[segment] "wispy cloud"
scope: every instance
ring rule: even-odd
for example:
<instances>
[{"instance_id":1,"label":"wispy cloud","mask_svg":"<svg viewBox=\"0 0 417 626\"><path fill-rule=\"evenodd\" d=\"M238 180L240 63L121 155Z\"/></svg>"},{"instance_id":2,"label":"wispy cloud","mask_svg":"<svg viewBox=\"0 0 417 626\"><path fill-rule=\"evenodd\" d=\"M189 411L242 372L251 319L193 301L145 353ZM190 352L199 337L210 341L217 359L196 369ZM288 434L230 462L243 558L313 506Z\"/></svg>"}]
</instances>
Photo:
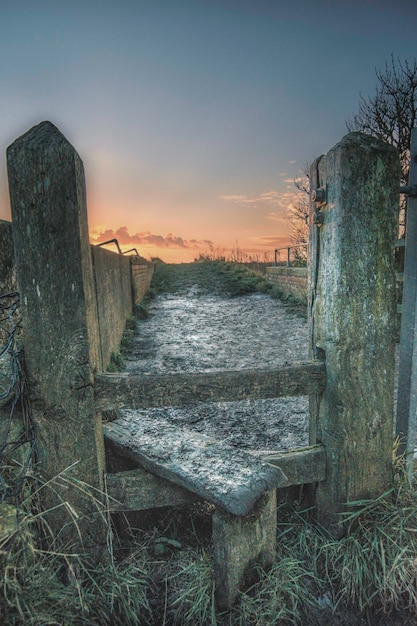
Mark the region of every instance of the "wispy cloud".
<instances>
[{"instance_id":1,"label":"wispy cloud","mask_svg":"<svg viewBox=\"0 0 417 626\"><path fill-rule=\"evenodd\" d=\"M271 211L266 215L266 219L271 220L269 221L282 222L285 218L285 217L282 212Z\"/></svg>"},{"instance_id":2,"label":"wispy cloud","mask_svg":"<svg viewBox=\"0 0 417 626\"><path fill-rule=\"evenodd\" d=\"M294 205L298 201L300 196L300 192L294 191L290 191L280 194L276 204L278 210L274 210L269 212L266 217L268 220L275 221L282 221L287 213Z\"/></svg>"},{"instance_id":3,"label":"wispy cloud","mask_svg":"<svg viewBox=\"0 0 417 626\"><path fill-rule=\"evenodd\" d=\"M262 202L271 203L275 204L279 202L280 193L274 190L272 190L253 196L248 196L243 194L229 195L221 195L220 199L224 201L239 204L256 204Z\"/></svg>"},{"instance_id":4,"label":"wispy cloud","mask_svg":"<svg viewBox=\"0 0 417 626\"><path fill-rule=\"evenodd\" d=\"M130 234L126 226L121 226L117 230L109 229L100 229L91 232L92 242L98 244L113 239L117 239L120 245L133 244L147 246L154 246L160 248L200 249L214 246L213 242L207 239L200 240L194 239L187 240L182 237L174 235L171 232L164 236L147 231Z\"/></svg>"},{"instance_id":5,"label":"wispy cloud","mask_svg":"<svg viewBox=\"0 0 417 626\"><path fill-rule=\"evenodd\" d=\"M265 192L252 196L248 196L243 194L225 195L220 196L220 200L238 205L250 205L257 208L263 207L264 211L264 219L284 225L289 211L293 208L300 196L300 192L294 187L294 179L287 178L284 182L288 183L288 191L280 192L273 190Z\"/></svg>"},{"instance_id":6,"label":"wispy cloud","mask_svg":"<svg viewBox=\"0 0 417 626\"><path fill-rule=\"evenodd\" d=\"M222 195L221 194L220 199L226 201L226 202L239 203L251 204L254 200L244 195Z\"/></svg>"},{"instance_id":7,"label":"wispy cloud","mask_svg":"<svg viewBox=\"0 0 417 626\"><path fill-rule=\"evenodd\" d=\"M280 192L273 190L261 193L255 196L247 196L242 194L230 195L224 195L220 196L221 200L235 204L258 205L263 203L267 205L274 205L275 211L271 211L271 216L275 215L277 210L285 211L297 200L299 192L295 188L292 191L290 186L289 190L284 192ZM294 179L287 178L284 182L293 187Z\"/></svg>"},{"instance_id":8,"label":"wispy cloud","mask_svg":"<svg viewBox=\"0 0 417 626\"><path fill-rule=\"evenodd\" d=\"M289 237L277 236L276 237L270 236L259 237L259 245L269 248L275 248L284 247L289 245L288 238Z\"/></svg>"}]
</instances>

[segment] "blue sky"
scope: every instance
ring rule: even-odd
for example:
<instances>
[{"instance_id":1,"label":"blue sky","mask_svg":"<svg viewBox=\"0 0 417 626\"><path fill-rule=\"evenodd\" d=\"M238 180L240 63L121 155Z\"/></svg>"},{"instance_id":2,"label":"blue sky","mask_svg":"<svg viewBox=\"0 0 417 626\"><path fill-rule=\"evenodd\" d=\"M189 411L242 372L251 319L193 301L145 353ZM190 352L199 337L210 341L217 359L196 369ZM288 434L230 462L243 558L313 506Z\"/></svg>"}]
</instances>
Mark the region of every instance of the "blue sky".
<instances>
[{"instance_id":1,"label":"blue sky","mask_svg":"<svg viewBox=\"0 0 417 626\"><path fill-rule=\"evenodd\" d=\"M288 221L285 216L294 191L293 181L304 164L330 149L346 132L345 120L357 111L359 94L372 95L376 84L375 68L382 68L391 55L410 60L417 56L417 2L405 0L394 2L370 1L162 0L82 0L0 0L0 218L10 219L5 159L6 146L30 127L46 119L56 124L81 155L86 171L90 231L94 242L117 235L122 244L137 247L144 255L157 254L167 260L190 259L211 248L230 248L237 242L242 249L268 251L288 241Z\"/></svg>"}]
</instances>

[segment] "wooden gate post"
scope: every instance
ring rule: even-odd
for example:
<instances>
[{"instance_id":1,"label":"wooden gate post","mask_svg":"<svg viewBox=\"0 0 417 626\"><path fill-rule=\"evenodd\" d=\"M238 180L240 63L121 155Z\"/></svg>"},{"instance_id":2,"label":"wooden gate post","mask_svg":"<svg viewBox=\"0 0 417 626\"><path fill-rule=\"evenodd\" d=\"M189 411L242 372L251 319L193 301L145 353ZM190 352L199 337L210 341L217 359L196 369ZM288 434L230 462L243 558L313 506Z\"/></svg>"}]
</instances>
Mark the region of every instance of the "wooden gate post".
<instances>
[{"instance_id":1,"label":"wooden gate post","mask_svg":"<svg viewBox=\"0 0 417 626\"><path fill-rule=\"evenodd\" d=\"M412 128L411 133L409 179L409 186L401 190L408 196L407 203L407 212L405 250L404 278L402 302L401 336L400 340L398 394L396 422L396 432L400 442L399 447L399 453L407 453L407 462L409 474L414 471L414 458L416 431L417 407L417 284L416 276L417 272L417 196L416 192L417 184L417 128Z\"/></svg>"},{"instance_id":2,"label":"wooden gate post","mask_svg":"<svg viewBox=\"0 0 417 626\"><path fill-rule=\"evenodd\" d=\"M317 515L323 523L333 528L344 503L378 496L391 485L392 477L396 305L395 295L394 247L397 236L399 189L399 159L394 148L372 137L357 132L349 134L324 156L314 161L310 172L311 196L310 227L309 296L310 358L325 359L327 383L322 396L313 396L310 402L311 424L310 435L311 443L324 443L327 455L327 479L316 487Z\"/></svg>"},{"instance_id":3,"label":"wooden gate post","mask_svg":"<svg viewBox=\"0 0 417 626\"><path fill-rule=\"evenodd\" d=\"M102 485L104 448L100 420L95 411L93 392L93 373L99 362L97 317L87 219L85 181L82 161L72 146L51 122L43 122L20 137L8 148L7 157L15 252L23 321L25 357L31 391L33 412L38 429L37 450L38 467L44 480L51 483L42 489L44 507L49 510L48 521L58 541L58 546L95 555L105 543L105 525L90 496L84 494L80 481L98 490ZM63 471L63 477L54 480Z\"/></svg>"}]
</instances>

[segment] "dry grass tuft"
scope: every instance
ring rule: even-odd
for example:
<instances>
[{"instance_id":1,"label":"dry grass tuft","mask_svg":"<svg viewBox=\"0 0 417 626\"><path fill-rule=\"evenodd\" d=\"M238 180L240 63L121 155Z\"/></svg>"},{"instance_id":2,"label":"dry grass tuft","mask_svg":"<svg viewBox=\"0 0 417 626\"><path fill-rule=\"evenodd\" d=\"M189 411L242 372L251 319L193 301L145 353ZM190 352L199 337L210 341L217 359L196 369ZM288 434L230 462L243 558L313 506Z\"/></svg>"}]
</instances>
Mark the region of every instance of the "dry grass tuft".
<instances>
[{"instance_id":1,"label":"dry grass tuft","mask_svg":"<svg viewBox=\"0 0 417 626\"><path fill-rule=\"evenodd\" d=\"M314 522L314 510L302 510L298 505L281 504L278 513L277 559L269 571L258 571L258 582L241 595L235 607L227 613L216 612L210 538L210 507L193 507L167 513L154 519L148 528L131 532L129 539L113 537L109 529L108 561L93 565L82 555L59 549L55 537L49 534L47 523L48 512L39 508L39 491L69 485L89 494L88 486L72 478L70 471L62 473L46 485L32 479L24 488L26 496L20 503L11 524L11 502L0 504L0 513L7 513L0 540L1 589L0 594L0 623L10 625L144 625L259 626L297 624L361 624L365 618L369 624L412 624L417 607L417 493L400 463L395 465L396 482L393 488L375 500L364 500L350 503L342 519L346 534L340 539L336 539ZM90 490L91 507L100 510L101 495ZM77 524L77 514L63 502L70 524Z\"/></svg>"}]
</instances>

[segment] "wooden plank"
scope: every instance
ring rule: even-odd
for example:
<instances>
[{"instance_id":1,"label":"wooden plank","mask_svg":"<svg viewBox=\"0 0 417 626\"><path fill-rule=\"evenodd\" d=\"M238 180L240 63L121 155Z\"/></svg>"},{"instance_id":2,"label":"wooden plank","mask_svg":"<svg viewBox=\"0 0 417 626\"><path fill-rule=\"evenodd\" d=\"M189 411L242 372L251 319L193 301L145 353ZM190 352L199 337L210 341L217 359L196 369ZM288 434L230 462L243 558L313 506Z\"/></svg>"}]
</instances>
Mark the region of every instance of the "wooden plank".
<instances>
[{"instance_id":1,"label":"wooden plank","mask_svg":"<svg viewBox=\"0 0 417 626\"><path fill-rule=\"evenodd\" d=\"M256 455L264 461L271 464L279 466L288 478L287 486L299 485L324 481L326 478L326 451L324 445L318 444L316 445L307 447L286 452L262 452Z\"/></svg>"},{"instance_id":2,"label":"wooden plank","mask_svg":"<svg viewBox=\"0 0 417 626\"><path fill-rule=\"evenodd\" d=\"M125 411L123 417L102 426L108 444L116 447L117 452L137 462L146 469L163 478L198 495L203 499L219 506L234 515L246 515L260 496L270 489L287 486L287 478L280 468L266 463L245 452L197 433L177 428L165 420L144 418L133 411Z\"/></svg>"},{"instance_id":3,"label":"wooden plank","mask_svg":"<svg viewBox=\"0 0 417 626\"><path fill-rule=\"evenodd\" d=\"M114 474L110 473L106 475L105 480L108 499L108 508L110 512L121 511L137 511L168 506L175 506L192 503L199 499L196 495L143 469L135 469Z\"/></svg>"},{"instance_id":4,"label":"wooden plank","mask_svg":"<svg viewBox=\"0 0 417 626\"><path fill-rule=\"evenodd\" d=\"M320 361L307 361L277 368L197 373L193 374L148 375L131 375L123 373L95 375L95 391L97 407L102 410L114 409L127 407L140 408L188 404L198 402L235 401L249 399L270 398L318 393L325 388L325 364Z\"/></svg>"},{"instance_id":5,"label":"wooden plank","mask_svg":"<svg viewBox=\"0 0 417 626\"><path fill-rule=\"evenodd\" d=\"M106 484L109 501L108 505L110 511L140 510L170 506L175 506L196 501L198 497L190 492L141 468L106 474ZM279 467L287 477L286 487L322 481L326 479L326 455L324 446L317 445L286 452L279 452L251 451L250 453L265 462Z\"/></svg>"}]
</instances>

